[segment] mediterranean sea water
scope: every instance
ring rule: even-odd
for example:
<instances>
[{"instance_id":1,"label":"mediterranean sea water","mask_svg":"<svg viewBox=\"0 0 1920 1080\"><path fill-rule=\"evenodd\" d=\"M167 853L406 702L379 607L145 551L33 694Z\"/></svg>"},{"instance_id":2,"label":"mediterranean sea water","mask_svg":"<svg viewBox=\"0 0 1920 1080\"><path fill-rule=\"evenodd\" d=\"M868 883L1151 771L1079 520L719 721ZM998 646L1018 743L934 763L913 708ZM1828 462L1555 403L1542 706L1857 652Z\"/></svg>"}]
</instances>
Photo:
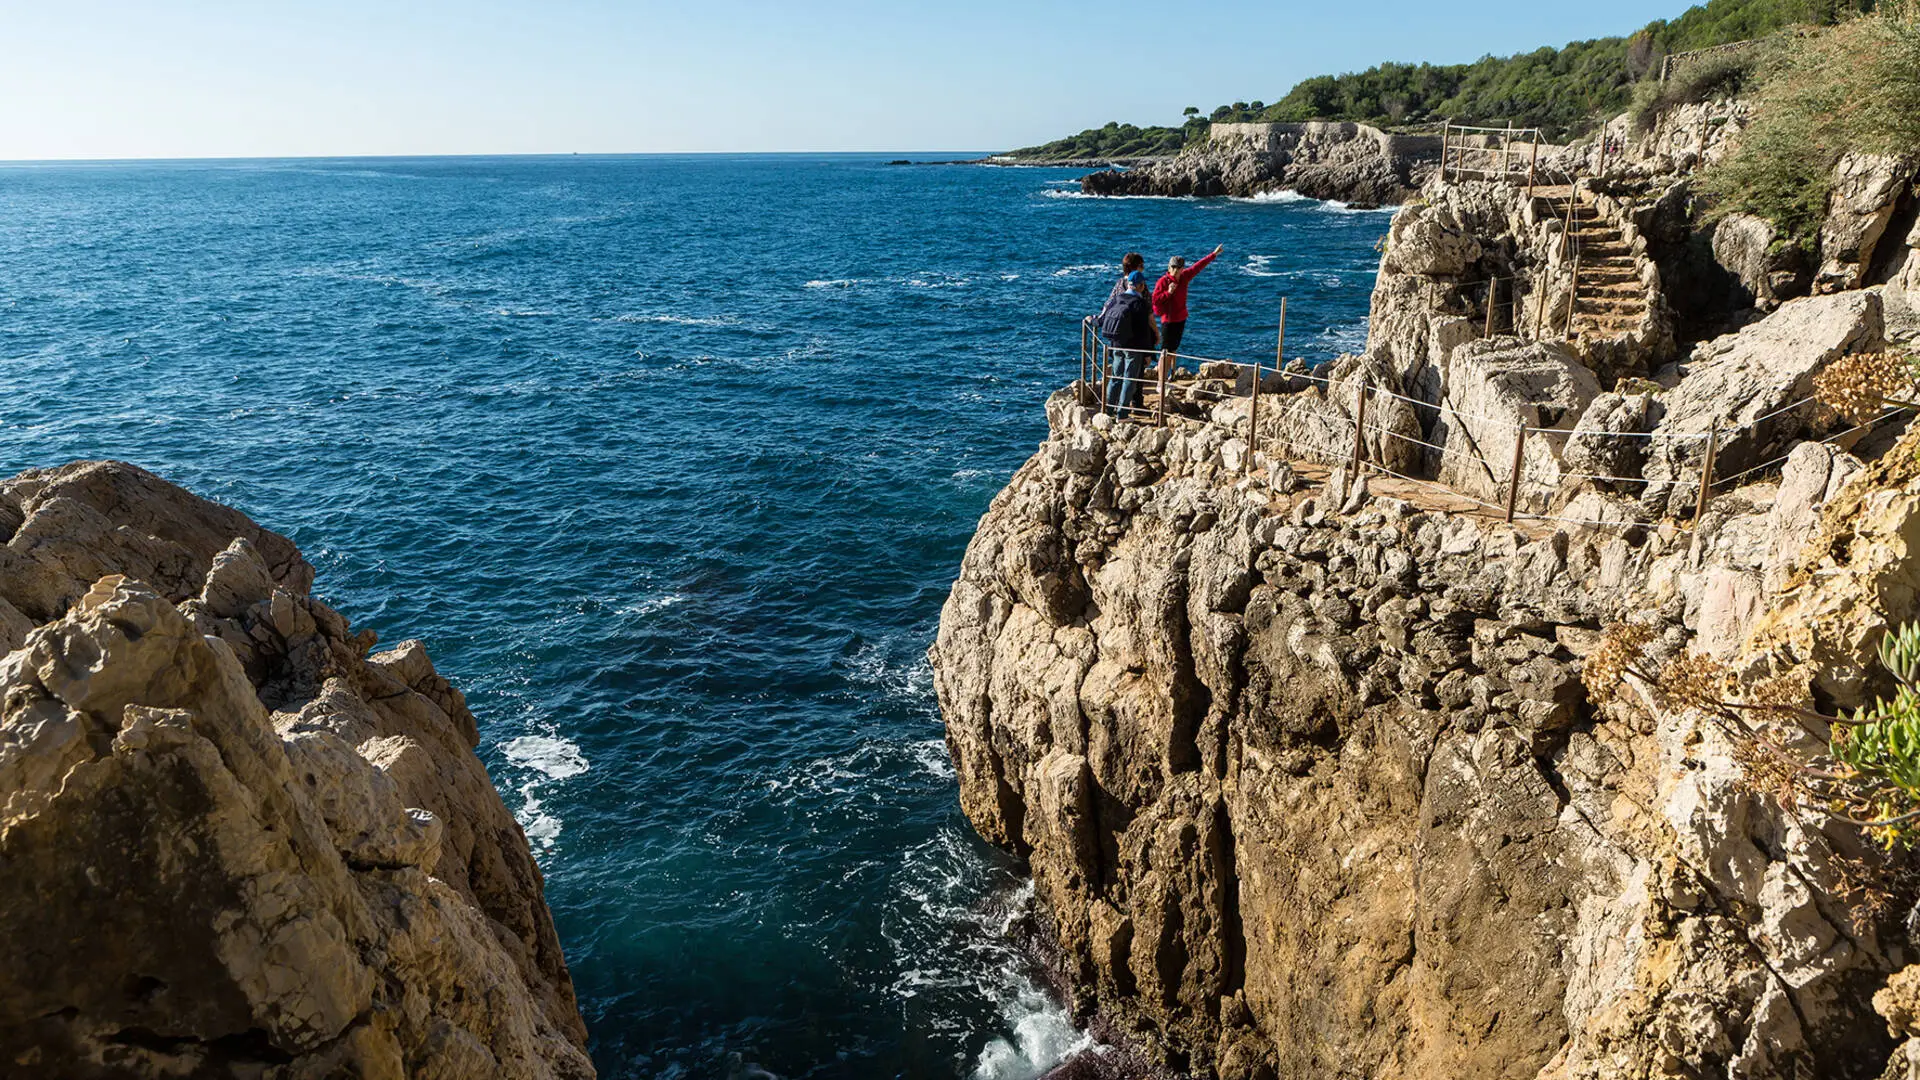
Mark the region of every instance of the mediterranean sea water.
<instances>
[{"instance_id":1,"label":"mediterranean sea water","mask_svg":"<svg viewBox=\"0 0 1920 1080\"><path fill-rule=\"evenodd\" d=\"M1289 354L1321 360L1360 346L1384 216L1315 202L1080 198L1066 170L891 166L874 156L574 157L0 165L0 474L87 457L128 459L293 537L320 571L316 592L389 643L418 636L480 717L483 759L534 844L604 1077L726 1077L730 1053L784 1077L1032 1078L1083 1043L1002 931L1027 896L1018 867L977 839L960 815L924 654L967 539L990 499L1044 435L1043 398L1077 373L1077 319L1099 307L1125 250L1193 258L1222 242L1226 254L1194 283L1187 353L1271 358L1279 299L1289 297Z\"/></svg>"}]
</instances>

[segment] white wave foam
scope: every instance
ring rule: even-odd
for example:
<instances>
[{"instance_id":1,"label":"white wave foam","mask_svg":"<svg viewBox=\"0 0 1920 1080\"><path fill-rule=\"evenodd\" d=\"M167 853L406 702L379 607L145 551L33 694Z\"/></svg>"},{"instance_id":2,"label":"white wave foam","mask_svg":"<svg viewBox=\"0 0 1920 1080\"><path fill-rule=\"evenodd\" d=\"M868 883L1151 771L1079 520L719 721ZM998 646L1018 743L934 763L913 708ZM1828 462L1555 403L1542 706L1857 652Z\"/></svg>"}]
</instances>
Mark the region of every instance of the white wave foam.
<instances>
[{"instance_id":1,"label":"white wave foam","mask_svg":"<svg viewBox=\"0 0 1920 1080\"><path fill-rule=\"evenodd\" d=\"M1318 334L1316 340L1325 343L1325 347L1342 354L1363 352L1366 345L1369 324L1367 319L1363 318L1355 322L1327 327Z\"/></svg>"},{"instance_id":2,"label":"white wave foam","mask_svg":"<svg viewBox=\"0 0 1920 1080\"><path fill-rule=\"evenodd\" d=\"M678 593L671 593L658 596L645 598L622 606L616 609L618 613L626 615L643 616L686 602L689 597Z\"/></svg>"},{"instance_id":3,"label":"white wave foam","mask_svg":"<svg viewBox=\"0 0 1920 1080\"><path fill-rule=\"evenodd\" d=\"M913 287L934 289L963 287L972 284L972 279L960 275L942 272L928 272L907 278L906 283Z\"/></svg>"},{"instance_id":4,"label":"white wave foam","mask_svg":"<svg viewBox=\"0 0 1920 1080\"><path fill-rule=\"evenodd\" d=\"M1099 195L1078 191L1059 189L1050 189L1037 193L1042 197L1066 199L1134 200L1169 200L1180 198L1175 196L1130 194L1124 195Z\"/></svg>"},{"instance_id":5,"label":"white wave foam","mask_svg":"<svg viewBox=\"0 0 1920 1080\"><path fill-rule=\"evenodd\" d=\"M816 279L804 282L804 287L810 289L833 288L850 288L864 282L860 279Z\"/></svg>"},{"instance_id":6,"label":"white wave foam","mask_svg":"<svg viewBox=\"0 0 1920 1080\"><path fill-rule=\"evenodd\" d=\"M1068 277L1100 272L1112 272L1118 277L1118 271L1109 263L1098 263L1096 264L1076 264L1064 267L1053 272L1052 277Z\"/></svg>"},{"instance_id":7,"label":"white wave foam","mask_svg":"<svg viewBox=\"0 0 1920 1080\"><path fill-rule=\"evenodd\" d=\"M941 739L932 739L927 741L910 744L909 751L915 763L936 779L952 779L956 774L945 741Z\"/></svg>"},{"instance_id":8,"label":"white wave foam","mask_svg":"<svg viewBox=\"0 0 1920 1080\"><path fill-rule=\"evenodd\" d=\"M562 830L562 819L545 809L541 793L548 785L569 779L589 771L589 763L577 744L554 735L524 735L508 741L501 748L508 762L534 774L519 788L522 804L516 815L531 844L543 851L552 849Z\"/></svg>"},{"instance_id":9,"label":"white wave foam","mask_svg":"<svg viewBox=\"0 0 1920 1080\"><path fill-rule=\"evenodd\" d=\"M503 746L503 751L509 761L516 765L533 770L552 780L566 779L589 771L589 764L580 748L569 740L547 735L526 735L511 740Z\"/></svg>"},{"instance_id":10,"label":"white wave foam","mask_svg":"<svg viewBox=\"0 0 1920 1080\"><path fill-rule=\"evenodd\" d=\"M1253 203L1268 203L1273 204L1312 201L1309 197L1290 189L1258 192L1249 197L1236 197L1233 201Z\"/></svg>"},{"instance_id":11,"label":"white wave foam","mask_svg":"<svg viewBox=\"0 0 1920 1080\"><path fill-rule=\"evenodd\" d=\"M668 314L624 314L613 317L611 321L623 323L643 323L714 327L738 326L741 320L734 316L721 316L699 317Z\"/></svg>"},{"instance_id":12,"label":"white wave foam","mask_svg":"<svg viewBox=\"0 0 1920 1080\"><path fill-rule=\"evenodd\" d=\"M975 1080L1035 1080L1072 1055L1090 1048L1094 1044L1089 1036L1075 1028L1066 1012L1037 988L1028 983L1001 1003L1002 1020L1011 1028L1011 1036L992 1039L982 1051L972 1075Z\"/></svg>"},{"instance_id":13,"label":"white wave foam","mask_svg":"<svg viewBox=\"0 0 1920 1080\"><path fill-rule=\"evenodd\" d=\"M1240 272L1250 276L1259 277L1283 277L1290 276L1290 271L1278 271L1270 269L1271 265L1280 257L1273 255L1265 255L1255 254L1247 256L1246 260L1240 268Z\"/></svg>"},{"instance_id":14,"label":"white wave foam","mask_svg":"<svg viewBox=\"0 0 1920 1080\"><path fill-rule=\"evenodd\" d=\"M517 817L530 843L544 850L552 849L561 831L561 822L557 817L542 810L542 801L537 797L529 795L525 799L520 813Z\"/></svg>"},{"instance_id":15,"label":"white wave foam","mask_svg":"<svg viewBox=\"0 0 1920 1080\"><path fill-rule=\"evenodd\" d=\"M499 308L492 311L497 316L522 318L531 317L547 317L555 315L554 311L539 309L517 309Z\"/></svg>"}]
</instances>

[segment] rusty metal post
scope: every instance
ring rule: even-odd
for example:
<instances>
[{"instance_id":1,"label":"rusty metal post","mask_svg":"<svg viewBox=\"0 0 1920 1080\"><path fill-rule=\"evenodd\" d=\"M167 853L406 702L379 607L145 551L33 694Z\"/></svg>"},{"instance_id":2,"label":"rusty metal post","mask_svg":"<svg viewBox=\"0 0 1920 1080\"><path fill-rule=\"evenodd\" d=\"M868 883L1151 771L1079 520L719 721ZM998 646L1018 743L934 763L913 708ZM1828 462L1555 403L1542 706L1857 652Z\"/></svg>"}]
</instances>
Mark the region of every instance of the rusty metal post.
<instances>
[{"instance_id":1,"label":"rusty metal post","mask_svg":"<svg viewBox=\"0 0 1920 1080\"><path fill-rule=\"evenodd\" d=\"M1280 312L1276 351L1276 371L1283 370L1285 366L1284 355L1284 344L1287 308L1287 298L1282 297L1280 303Z\"/></svg>"},{"instance_id":2,"label":"rusty metal post","mask_svg":"<svg viewBox=\"0 0 1920 1080\"><path fill-rule=\"evenodd\" d=\"M1575 245L1570 287L1569 306L1563 336L1568 339L1572 338L1576 312L1581 256L1580 246Z\"/></svg>"},{"instance_id":3,"label":"rusty metal post","mask_svg":"<svg viewBox=\"0 0 1920 1080\"><path fill-rule=\"evenodd\" d=\"M1485 326L1483 336L1489 338L1493 336L1495 321L1495 306L1497 299L1498 278L1489 279L1486 303L1486 311Z\"/></svg>"},{"instance_id":4,"label":"rusty metal post","mask_svg":"<svg viewBox=\"0 0 1920 1080\"><path fill-rule=\"evenodd\" d=\"M1098 401L1101 413L1106 413L1109 397L1111 368L1110 347L1103 341L1100 352Z\"/></svg>"},{"instance_id":5,"label":"rusty metal post","mask_svg":"<svg viewBox=\"0 0 1920 1080\"><path fill-rule=\"evenodd\" d=\"M1357 479L1363 462L1365 449L1364 438L1369 382L1364 374L1359 384L1355 421L1356 430L1352 456L1351 479Z\"/></svg>"},{"instance_id":6,"label":"rusty metal post","mask_svg":"<svg viewBox=\"0 0 1920 1080\"><path fill-rule=\"evenodd\" d=\"M1523 423L1517 430L1510 474L1508 498L1505 513L1505 522L1512 523L1515 517L1520 488L1525 440L1528 429Z\"/></svg>"},{"instance_id":7,"label":"rusty metal post","mask_svg":"<svg viewBox=\"0 0 1920 1080\"><path fill-rule=\"evenodd\" d=\"M1444 123L1443 128L1442 151L1440 165L1440 178L1444 183L1447 179L1448 146L1450 139L1451 124L1449 119Z\"/></svg>"},{"instance_id":8,"label":"rusty metal post","mask_svg":"<svg viewBox=\"0 0 1920 1080\"><path fill-rule=\"evenodd\" d=\"M1243 458L1243 473L1252 473L1254 452L1258 445L1259 404L1261 376L1261 364L1256 360L1252 367L1252 385L1250 399L1248 441L1247 451Z\"/></svg>"},{"instance_id":9,"label":"rusty metal post","mask_svg":"<svg viewBox=\"0 0 1920 1080\"><path fill-rule=\"evenodd\" d=\"M1717 455L1717 424L1710 429L1701 476L1701 480L1694 518L1695 522L1699 521L1703 515L1709 498L1712 475L1715 467Z\"/></svg>"},{"instance_id":10,"label":"rusty metal post","mask_svg":"<svg viewBox=\"0 0 1920 1080\"><path fill-rule=\"evenodd\" d=\"M1158 377L1158 399L1156 405L1155 427L1164 427L1166 422L1166 406L1169 382L1169 369L1173 354L1165 350L1161 350Z\"/></svg>"}]
</instances>

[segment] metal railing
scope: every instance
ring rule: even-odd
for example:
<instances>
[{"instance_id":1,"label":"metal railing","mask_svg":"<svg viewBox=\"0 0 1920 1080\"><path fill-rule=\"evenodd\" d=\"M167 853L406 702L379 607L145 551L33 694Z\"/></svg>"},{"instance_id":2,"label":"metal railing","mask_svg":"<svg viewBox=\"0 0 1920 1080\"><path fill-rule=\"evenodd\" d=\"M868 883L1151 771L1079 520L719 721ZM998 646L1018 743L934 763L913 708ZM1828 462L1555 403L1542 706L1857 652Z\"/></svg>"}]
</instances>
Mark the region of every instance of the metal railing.
<instances>
[{"instance_id":1,"label":"metal railing","mask_svg":"<svg viewBox=\"0 0 1920 1080\"><path fill-rule=\"evenodd\" d=\"M1616 485L1680 484L1689 478L1607 475L1557 467L1549 476L1528 465L1526 449L1530 440L1546 435L1616 439L1644 439L1649 443L1703 443L1691 521L1698 522L1713 491L1781 466L1790 454L1784 453L1726 476L1715 476L1722 448L1733 438L1818 401L1807 396L1737 425L1713 425L1698 431L1609 432L1540 425L1463 411L1444 401L1426 401L1373 385L1364 374L1354 381L1351 411L1334 404L1342 382L1313 372L1285 369L1283 317L1275 365L1147 350L1125 350L1106 345L1083 322L1081 382L1103 413L1166 427L1171 420L1226 427L1237 436L1244 421L1247 447L1240 469L1252 474L1256 458L1278 442L1281 457L1347 466L1356 478L1370 469L1500 514L1508 523L1523 519L1572 525L1638 527L1647 523L1635 519L1596 520L1522 510L1523 484L1553 492L1578 479ZM1503 497L1498 503L1425 477L1400 471L1369 457L1367 435L1421 447L1437 460L1465 462L1484 473ZM1399 431L1369 417L1369 403L1396 401L1455 423L1475 423L1474 446L1511 445L1502 471L1477 450L1468 452ZM1290 439L1261 418L1295 416L1354 433L1350 448ZM1168 404L1176 394L1182 404L1248 400L1247 416L1216 419L1217 408L1206 409L1201 416L1169 415ZM1832 444L1913 410L1912 406L1891 404L1873 417L1814 441ZM1114 390L1116 380L1156 386L1158 400L1122 409ZM1112 358L1123 353L1159 362L1155 375L1115 375ZM1228 366L1237 373L1230 386L1221 378L1183 377L1182 361L1201 368ZM1272 375L1302 389L1273 391L1263 386ZM1298 394L1318 391L1318 400L1301 401Z\"/></svg>"}]
</instances>

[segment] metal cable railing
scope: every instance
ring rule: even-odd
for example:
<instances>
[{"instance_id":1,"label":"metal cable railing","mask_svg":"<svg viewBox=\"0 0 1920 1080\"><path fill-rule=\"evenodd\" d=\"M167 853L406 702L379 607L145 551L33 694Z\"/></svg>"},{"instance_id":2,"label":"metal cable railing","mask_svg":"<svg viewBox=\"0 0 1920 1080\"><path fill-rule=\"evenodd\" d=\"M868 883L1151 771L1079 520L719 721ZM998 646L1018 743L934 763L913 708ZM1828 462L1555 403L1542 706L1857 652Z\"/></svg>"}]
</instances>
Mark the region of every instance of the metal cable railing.
<instances>
[{"instance_id":1,"label":"metal cable railing","mask_svg":"<svg viewBox=\"0 0 1920 1080\"><path fill-rule=\"evenodd\" d=\"M1523 484L1553 492L1574 479L1632 486L1683 482L1681 477L1626 476L1555 467L1549 474L1525 455L1528 439L1548 435L1677 443L1703 442L1693 520L1700 518L1711 491L1781 466L1789 455L1782 454L1728 476L1714 476L1720 444L1818 401L1810 395L1772 409L1749 421L1697 431L1610 432L1537 425L1458 409L1445 400L1427 401L1371 384L1364 375L1347 381L1275 365L1141 349L1121 349L1105 344L1083 323L1080 385L1089 388L1101 412L1167 425L1169 402L1218 404L1246 399L1247 415L1230 417L1226 424L1237 435L1243 422L1249 446L1241 467L1251 473L1255 454L1268 440L1281 442L1285 456L1309 456L1330 464L1349 464L1356 476L1369 469L1501 512L1509 523L1519 518L1576 525L1636 527L1643 521L1586 519L1520 510ZM1478 424L1474 438L1482 444L1505 433L1511 436L1512 454L1508 468L1498 471L1485 455L1410 435L1367 417L1369 401L1394 401L1436 413L1443 421ZM1368 457L1368 434L1431 451L1440 462L1455 461L1475 467L1506 493L1504 506L1429 478L1413 476ZM1350 454L1315 439L1316 446L1261 421L1263 406L1269 419L1288 416L1353 432ZM1275 392L1262 387L1271 375L1298 382L1325 395L1318 407L1274 397ZM1912 410L1912 406L1898 405L1817 441L1830 444ZM1230 380L1201 377L1207 366L1227 366L1235 372L1231 387L1205 386ZM1353 385L1354 402L1350 413L1332 403L1343 383ZM1143 394L1149 385L1157 387L1156 402L1148 409ZM1205 416L1181 418L1217 425L1211 408ZM1284 356L1284 320L1275 360ZM1182 361L1201 369L1190 374L1180 368ZM1116 374L1115 357L1124 357L1125 367Z\"/></svg>"}]
</instances>

